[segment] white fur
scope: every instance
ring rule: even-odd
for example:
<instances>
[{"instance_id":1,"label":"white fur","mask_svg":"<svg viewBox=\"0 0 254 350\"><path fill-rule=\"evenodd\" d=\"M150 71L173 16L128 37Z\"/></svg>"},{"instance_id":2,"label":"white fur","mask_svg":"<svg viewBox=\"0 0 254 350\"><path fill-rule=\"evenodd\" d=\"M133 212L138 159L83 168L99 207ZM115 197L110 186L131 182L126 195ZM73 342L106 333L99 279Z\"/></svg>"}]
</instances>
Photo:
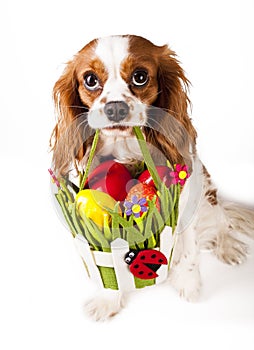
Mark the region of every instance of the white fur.
<instances>
[{"instance_id":1,"label":"white fur","mask_svg":"<svg viewBox=\"0 0 254 350\"><path fill-rule=\"evenodd\" d=\"M143 159L136 137L132 135L122 136L121 135L117 136L114 134L110 135L110 131L106 131L101 134L100 139L104 146L100 150L100 155L102 156L113 155L119 162L128 163L132 162L134 160L136 162Z\"/></svg>"},{"instance_id":2,"label":"white fur","mask_svg":"<svg viewBox=\"0 0 254 350\"><path fill-rule=\"evenodd\" d=\"M118 80L120 78L121 80L120 69L121 63L128 54L129 42L128 37L116 36L112 36L110 37L106 37L98 39L98 43L95 52L96 54L101 60L105 65L109 73L109 77L108 80L114 79ZM112 94L114 92L108 91Z\"/></svg>"},{"instance_id":3,"label":"white fur","mask_svg":"<svg viewBox=\"0 0 254 350\"><path fill-rule=\"evenodd\" d=\"M86 303L85 308L86 313L93 319L96 321L103 321L109 318L114 316L125 306L125 302L126 296L117 290L105 289L99 292L99 293Z\"/></svg>"},{"instance_id":4,"label":"white fur","mask_svg":"<svg viewBox=\"0 0 254 350\"><path fill-rule=\"evenodd\" d=\"M129 54L128 47L129 49L129 39L126 37L113 36L99 39L97 45L95 52L97 57L100 59L108 73L108 79L103 88L103 90L99 97L94 101L93 105L88 114L88 122L91 127L95 129L102 129L114 125L114 122L108 120L104 112L104 107L105 103L101 101L107 100L105 102L122 101L127 101L130 108L129 116L125 120L121 122L121 125L129 126L138 125L145 125L146 121L146 106L139 101L130 91L127 84L121 76L120 72L121 70L121 65L124 60ZM103 132L108 132L104 130Z\"/></svg>"},{"instance_id":5,"label":"white fur","mask_svg":"<svg viewBox=\"0 0 254 350\"><path fill-rule=\"evenodd\" d=\"M234 204L225 204L222 200L218 199L218 204L214 205L210 204L205 194L208 190L214 188L213 184L209 184L209 182L202 172L193 172L192 177L196 177L198 183L202 183L203 188L201 195L199 205L195 214L190 221L188 226L182 231L178 232L178 239L174 256L174 260L170 271L169 278L172 284L178 291L180 295L191 301L197 300L200 290L201 285L199 269L199 255L200 249L210 249L221 260L226 263L233 264L238 264L243 262L246 257L247 251L247 245L233 236L237 232L244 233L254 238L254 212L250 210L235 206ZM179 225L182 225L181 217L183 206L180 198L180 218ZM184 189L182 196L184 197L186 189ZM193 204L188 200L188 206ZM186 188L192 183L188 182Z\"/></svg>"},{"instance_id":6,"label":"white fur","mask_svg":"<svg viewBox=\"0 0 254 350\"><path fill-rule=\"evenodd\" d=\"M197 157L193 157L193 171L191 176L186 183L180 196L179 209L179 216L178 223L175 234L177 235L177 240L173 256L172 267L170 271L169 278L170 282L178 291L180 295L189 301L196 301L198 298L201 285L199 269L199 250L197 232L196 227L200 211L202 207L204 196L206 189L203 172L202 164Z\"/></svg>"}]
</instances>

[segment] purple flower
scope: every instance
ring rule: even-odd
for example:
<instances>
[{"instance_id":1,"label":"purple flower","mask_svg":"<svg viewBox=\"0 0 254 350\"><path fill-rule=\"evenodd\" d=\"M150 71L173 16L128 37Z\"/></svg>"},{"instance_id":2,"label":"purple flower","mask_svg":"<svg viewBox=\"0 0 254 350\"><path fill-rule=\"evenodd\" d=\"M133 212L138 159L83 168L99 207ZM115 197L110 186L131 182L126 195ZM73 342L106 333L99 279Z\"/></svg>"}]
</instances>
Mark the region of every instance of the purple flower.
<instances>
[{"instance_id":1,"label":"purple flower","mask_svg":"<svg viewBox=\"0 0 254 350\"><path fill-rule=\"evenodd\" d=\"M125 214L129 216L133 214L136 218L138 218L142 216L142 214L148 210L147 206L144 204L147 204L146 198L137 199L139 198L135 195L134 194L131 198L131 201L125 201L124 203L125 209L126 207Z\"/></svg>"}]
</instances>

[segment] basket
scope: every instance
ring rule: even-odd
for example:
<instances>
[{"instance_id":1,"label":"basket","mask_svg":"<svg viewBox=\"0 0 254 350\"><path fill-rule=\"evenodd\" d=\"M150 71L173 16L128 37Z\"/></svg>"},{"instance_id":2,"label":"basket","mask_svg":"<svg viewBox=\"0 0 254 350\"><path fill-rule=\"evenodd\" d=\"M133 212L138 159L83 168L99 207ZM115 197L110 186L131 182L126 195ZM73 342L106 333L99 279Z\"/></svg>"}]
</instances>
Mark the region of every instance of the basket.
<instances>
[{"instance_id":1,"label":"basket","mask_svg":"<svg viewBox=\"0 0 254 350\"><path fill-rule=\"evenodd\" d=\"M99 131L95 132L92 146L85 171L80 176L79 186L74 185L68 177L57 177L50 168L49 170L52 180L52 189L56 202L57 208L72 235L89 277L101 288L107 288L124 291L129 291L163 282L167 277L171 263L175 242L175 232L178 216L179 199L181 190L189 176L187 166L183 164L176 164L172 165L167 161L162 170L167 172L169 183L162 177L154 163L140 128L135 126L133 129L138 141L143 158L143 172L149 173L153 184L148 186L145 182L140 183L134 175L134 184L124 201L116 201L107 193L89 188L87 181L93 175L90 171L92 161L94 157L99 136ZM141 194L134 191L135 186L142 189ZM133 191L133 196L129 195Z\"/></svg>"}]
</instances>

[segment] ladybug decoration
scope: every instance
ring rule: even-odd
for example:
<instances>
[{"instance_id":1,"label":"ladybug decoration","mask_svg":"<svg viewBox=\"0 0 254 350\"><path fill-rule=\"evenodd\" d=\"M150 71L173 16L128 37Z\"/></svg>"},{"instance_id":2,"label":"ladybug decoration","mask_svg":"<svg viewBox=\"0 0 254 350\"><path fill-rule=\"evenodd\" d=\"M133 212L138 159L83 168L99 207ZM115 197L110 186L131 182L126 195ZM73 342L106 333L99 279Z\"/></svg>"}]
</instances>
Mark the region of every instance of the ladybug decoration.
<instances>
[{"instance_id":1,"label":"ladybug decoration","mask_svg":"<svg viewBox=\"0 0 254 350\"><path fill-rule=\"evenodd\" d=\"M125 256L125 261L129 266L130 272L136 277L143 279L152 279L158 277L158 274L155 272L161 267L159 266L168 264L167 259L161 252L156 250L150 249L144 249L146 250L136 251L132 250L128 252Z\"/></svg>"}]
</instances>

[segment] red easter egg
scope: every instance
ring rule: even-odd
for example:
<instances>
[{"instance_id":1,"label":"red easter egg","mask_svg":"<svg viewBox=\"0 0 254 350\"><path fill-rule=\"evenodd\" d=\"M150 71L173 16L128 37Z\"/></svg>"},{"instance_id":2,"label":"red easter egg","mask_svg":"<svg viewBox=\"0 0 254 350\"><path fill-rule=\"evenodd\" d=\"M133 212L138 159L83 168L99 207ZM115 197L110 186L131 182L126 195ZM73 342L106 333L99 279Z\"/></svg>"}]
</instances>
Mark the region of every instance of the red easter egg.
<instances>
[{"instance_id":1,"label":"red easter egg","mask_svg":"<svg viewBox=\"0 0 254 350\"><path fill-rule=\"evenodd\" d=\"M127 189L126 189L128 182L132 180L132 176L128 170L123 164L116 162L112 160L109 160L104 162L94 169L91 174L89 174L88 178L85 184L85 189L92 189L101 191L107 193L117 201L122 201L126 198L127 194Z\"/></svg>"},{"instance_id":2,"label":"red easter egg","mask_svg":"<svg viewBox=\"0 0 254 350\"><path fill-rule=\"evenodd\" d=\"M127 198L126 196L126 201L130 201L131 203L133 195L134 196L137 196L138 200L142 199L140 198L144 198L148 201L154 200L152 199L155 197L156 197L156 201L155 203L158 210L160 211L160 204L155 187L147 185L148 184L142 183L138 183L132 187L128 193ZM148 203L146 203L145 206L148 206Z\"/></svg>"},{"instance_id":3,"label":"red easter egg","mask_svg":"<svg viewBox=\"0 0 254 350\"><path fill-rule=\"evenodd\" d=\"M157 171L159 176L164 183L169 188L172 183L172 177L169 173L173 170L166 166L156 166ZM148 170L144 170L146 171L142 172L138 179L141 183L144 183L150 186L155 186L154 182L150 173Z\"/></svg>"}]
</instances>

